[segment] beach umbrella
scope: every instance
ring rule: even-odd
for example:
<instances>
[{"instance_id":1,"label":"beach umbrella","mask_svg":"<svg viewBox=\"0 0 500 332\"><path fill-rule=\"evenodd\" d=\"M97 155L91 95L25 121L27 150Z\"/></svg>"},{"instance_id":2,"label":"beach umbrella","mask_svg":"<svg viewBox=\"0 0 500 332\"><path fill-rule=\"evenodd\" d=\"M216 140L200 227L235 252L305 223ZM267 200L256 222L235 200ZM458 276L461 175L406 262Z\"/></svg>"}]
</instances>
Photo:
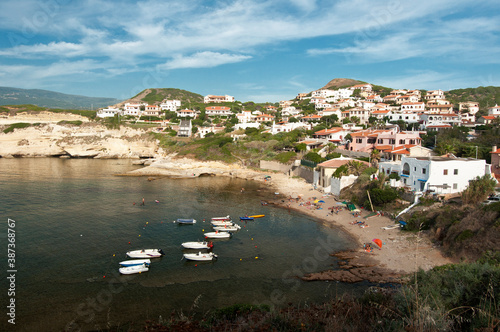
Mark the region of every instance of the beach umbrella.
<instances>
[{"instance_id":1,"label":"beach umbrella","mask_svg":"<svg viewBox=\"0 0 500 332\"><path fill-rule=\"evenodd\" d=\"M320 200L317 202L321 203L325 203L325 201L324 200Z\"/></svg>"},{"instance_id":2,"label":"beach umbrella","mask_svg":"<svg viewBox=\"0 0 500 332\"><path fill-rule=\"evenodd\" d=\"M318 203L320 201L317 199L313 201L315 202L313 203Z\"/></svg>"},{"instance_id":3,"label":"beach umbrella","mask_svg":"<svg viewBox=\"0 0 500 332\"><path fill-rule=\"evenodd\" d=\"M379 239L373 239L372 241L376 244L377 244L380 249L381 249L383 244L381 240Z\"/></svg>"}]
</instances>

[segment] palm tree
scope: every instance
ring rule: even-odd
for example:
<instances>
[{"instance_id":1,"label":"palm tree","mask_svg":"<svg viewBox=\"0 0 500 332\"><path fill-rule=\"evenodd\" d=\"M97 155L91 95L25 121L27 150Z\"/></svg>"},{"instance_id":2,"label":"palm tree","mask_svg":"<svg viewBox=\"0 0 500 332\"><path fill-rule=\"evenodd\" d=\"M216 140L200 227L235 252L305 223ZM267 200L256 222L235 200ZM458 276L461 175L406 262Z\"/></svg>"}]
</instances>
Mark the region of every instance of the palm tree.
<instances>
[{"instance_id":1,"label":"palm tree","mask_svg":"<svg viewBox=\"0 0 500 332\"><path fill-rule=\"evenodd\" d=\"M352 174L357 176L361 175L361 173L368 167L363 163L359 161L353 160L347 163L347 172L348 174Z\"/></svg>"},{"instance_id":2,"label":"palm tree","mask_svg":"<svg viewBox=\"0 0 500 332\"><path fill-rule=\"evenodd\" d=\"M381 154L379 150L375 149L373 149L370 155L371 163L372 166L376 168L378 167L378 164L381 158Z\"/></svg>"}]
</instances>

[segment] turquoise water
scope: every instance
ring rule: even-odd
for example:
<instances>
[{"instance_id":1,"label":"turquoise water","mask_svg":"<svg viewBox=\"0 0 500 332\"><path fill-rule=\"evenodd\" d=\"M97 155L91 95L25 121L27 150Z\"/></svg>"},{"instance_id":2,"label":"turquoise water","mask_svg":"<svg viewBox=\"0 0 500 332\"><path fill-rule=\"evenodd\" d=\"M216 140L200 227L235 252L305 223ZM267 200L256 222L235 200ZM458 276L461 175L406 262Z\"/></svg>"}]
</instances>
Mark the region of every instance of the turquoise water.
<instances>
[{"instance_id":1,"label":"turquoise water","mask_svg":"<svg viewBox=\"0 0 500 332\"><path fill-rule=\"evenodd\" d=\"M7 218L16 221L16 331L88 330L120 326L141 326L146 319L156 321L176 310L186 313L203 312L218 307L241 303L280 305L321 301L333 295L357 290L352 286L339 283L318 282L306 283L298 280L296 276L329 268L336 262L327 252L349 248L351 244L346 236L338 230L324 227L307 216L269 205L263 207L260 202L275 195L257 182L217 177L204 177L193 179L158 179L150 181L143 177L122 177L113 175L137 168L129 160L43 159L0 159L0 188L2 195L0 214L4 221L1 228L2 252L7 253ZM242 229L227 240L214 240L214 251L219 257L217 261L205 263L188 262L182 259L181 242L204 240L203 233L211 230L209 218L229 215L235 220L244 215L265 214L264 218L241 224ZM138 275L122 276L118 275L118 262L126 259L126 251L143 248L161 248L167 255L153 261L149 272ZM179 225L171 222L178 218L195 218L196 225ZM0 330L10 329L4 314ZM5 294L9 286L3 277L1 292ZM7 258L5 254L3 269L7 270ZM146 205L139 206L144 196Z\"/></svg>"}]
</instances>

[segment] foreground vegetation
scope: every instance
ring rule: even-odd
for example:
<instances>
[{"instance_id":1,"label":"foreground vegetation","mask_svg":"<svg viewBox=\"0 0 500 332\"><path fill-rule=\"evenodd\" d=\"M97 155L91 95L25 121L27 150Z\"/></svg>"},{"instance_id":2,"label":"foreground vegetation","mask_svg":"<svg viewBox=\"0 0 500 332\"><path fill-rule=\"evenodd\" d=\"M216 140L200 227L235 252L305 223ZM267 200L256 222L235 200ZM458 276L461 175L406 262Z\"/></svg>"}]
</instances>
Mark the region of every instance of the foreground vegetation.
<instances>
[{"instance_id":1,"label":"foreground vegetation","mask_svg":"<svg viewBox=\"0 0 500 332\"><path fill-rule=\"evenodd\" d=\"M290 305L284 308L272 308L266 305L235 305L215 310L204 314L174 312L168 320L156 321L148 321L144 330L149 331L385 331L497 331L500 326L500 302L498 298L500 289L500 267L498 258L494 259L489 258L470 264L461 264L438 267L426 272L422 270L409 277L407 284L398 288L390 287L370 287L363 296L356 298L346 295L335 297L321 304L303 304L299 306Z\"/></svg>"}]
</instances>

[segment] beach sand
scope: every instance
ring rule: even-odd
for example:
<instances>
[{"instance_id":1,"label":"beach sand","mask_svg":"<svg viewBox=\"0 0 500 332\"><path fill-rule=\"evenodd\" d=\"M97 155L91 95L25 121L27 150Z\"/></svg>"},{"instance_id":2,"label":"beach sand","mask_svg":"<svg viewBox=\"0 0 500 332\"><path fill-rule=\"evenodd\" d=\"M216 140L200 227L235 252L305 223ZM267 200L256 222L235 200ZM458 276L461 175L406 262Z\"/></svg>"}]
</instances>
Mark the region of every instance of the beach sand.
<instances>
[{"instance_id":1,"label":"beach sand","mask_svg":"<svg viewBox=\"0 0 500 332\"><path fill-rule=\"evenodd\" d=\"M379 215L368 217L373 212L360 209L360 215L356 217L342 204L331 195L326 195L322 192L313 189L313 185L306 183L303 179L293 178L281 173L270 173L272 179L267 182L281 196L274 202L284 208L293 209L312 216L327 226L341 229L350 235L356 243L358 249L351 252L334 254L341 260L341 273L329 271L306 276L304 280L338 280L350 282L365 280L376 282L390 282L402 275L414 272L419 269L428 270L435 266L453 263L450 259L443 256L439 250L425 234L402 231L399 226L389 229L384 229L384 227L397 225L395 221L385 216ZM381 249L372 240L379 239L383 242ZM321 200L325 202L316 204L321 209L317 209L313 204L314 200ZM330 208L339 206L340 210L337 215ZM370 244L373 250L365 251L364 244ZM358 221L366 224L361 226L353 223Z\"/></svg>"}]
</instances>

